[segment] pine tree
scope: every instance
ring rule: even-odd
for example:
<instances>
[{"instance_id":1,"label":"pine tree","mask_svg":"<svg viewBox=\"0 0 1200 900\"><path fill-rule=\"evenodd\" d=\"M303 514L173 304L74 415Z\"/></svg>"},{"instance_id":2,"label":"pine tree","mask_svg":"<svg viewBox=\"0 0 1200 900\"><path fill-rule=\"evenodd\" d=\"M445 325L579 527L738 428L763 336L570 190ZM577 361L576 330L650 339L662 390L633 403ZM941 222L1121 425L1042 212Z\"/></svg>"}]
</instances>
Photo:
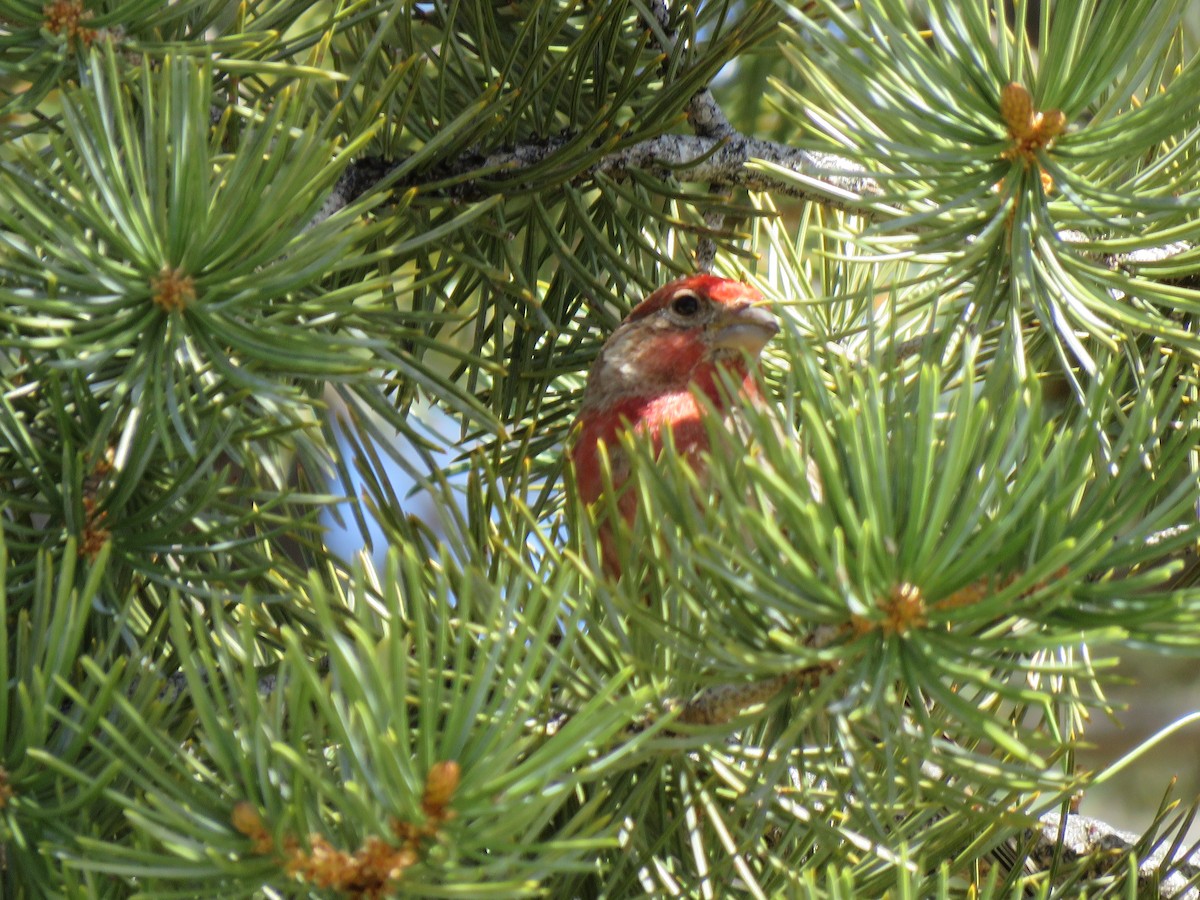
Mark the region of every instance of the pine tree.
<instances>
[{"instance_id":1,"label":"pine tree","mask_svg":"<svg viewBox=\"0 0 1200 900\"><path fill-rule=\"evenodd\" d=\"M1199 870L1180 842L1197 809L1167 802L1144 835L1125 835L1074 814L1074 801L1100 778L1074 759L1094 716L1119 715L1104 695L1128 650L1194 656L1200 648L1196 314L1200 309L1200 74L1178 2L977 3L815 2L184 2L0 2L0 594L4 632L0 700L0 871L4 897L545 896L1127 896L1140 889L1179 897ZM804 445L778 441L772 415L751 416L755 452L711 460L711 502L698 503L688 466L630 441L643 515L624 537L638 562L617 581L603 575L592 521L563 480L563 449L591 359L627 310L656 285L699 268L755 283L785 325L763 360L771 405L794 423ZM328 516L363 534L373 517L384 537L351 561L329 548ZM388 474L399 464L437 513L430 522Z\"/></svg>"}]
</instances>

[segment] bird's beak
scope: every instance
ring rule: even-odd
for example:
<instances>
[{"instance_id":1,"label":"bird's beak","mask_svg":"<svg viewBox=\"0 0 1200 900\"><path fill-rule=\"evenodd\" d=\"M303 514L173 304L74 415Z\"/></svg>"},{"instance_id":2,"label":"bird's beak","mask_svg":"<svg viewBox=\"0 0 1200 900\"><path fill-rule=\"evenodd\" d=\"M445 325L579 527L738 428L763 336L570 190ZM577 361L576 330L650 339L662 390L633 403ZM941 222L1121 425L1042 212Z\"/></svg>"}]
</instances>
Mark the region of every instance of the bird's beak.
<instances>
[{"instance_id":1,"label":"bird's beak","mask_svg":"<svg viewBox=\"0 0 1200 900\"><path fill-rule=\"evenodd\" d=\"M725 309L717 320L710 326L709 343L712 348L737 350L756 356L761 352L766 343L778 333L780 329L776 317L765 308L745 303Z\"/></svg>"}]
</instances>

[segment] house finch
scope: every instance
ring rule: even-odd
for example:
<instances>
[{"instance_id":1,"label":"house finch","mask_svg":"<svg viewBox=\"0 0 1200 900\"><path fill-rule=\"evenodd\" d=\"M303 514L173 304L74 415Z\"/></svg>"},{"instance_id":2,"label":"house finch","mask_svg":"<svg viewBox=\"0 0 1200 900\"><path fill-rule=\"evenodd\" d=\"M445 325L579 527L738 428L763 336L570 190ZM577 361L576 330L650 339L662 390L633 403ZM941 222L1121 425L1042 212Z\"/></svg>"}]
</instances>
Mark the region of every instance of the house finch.
<instances>
[{"instance_id":1,"label":"house finch","mask_svg":"<svg viewBox=\"0 0 1200 900\"><path fill-rule=\"evenodd\" d=\"M632 522L637 510L637 492L626 489L631 467L617 436L624 430L648 435L655 453L663 447L665 429L670 429L677 452L698 471L703 467L703 455L709 448L709 431L703 419L708 409L696 396L701 393L733 425L738 398L730 398L722 388L721 370L741 382L743 395L754 403L762 400L756 377L756 357L779 329L776 318L762 306L763 296L749 285L709 275L693 275L670 283L653 292L627 316L603 347L590 372L568 457L581 501L590 505L600 497L604 487L600 461L600 445L606 449L619 512L627 523ZM605 568L613 576L620 575L620 561L610 524L601 521L598 529Z\"/></svg>"}]
</instances>

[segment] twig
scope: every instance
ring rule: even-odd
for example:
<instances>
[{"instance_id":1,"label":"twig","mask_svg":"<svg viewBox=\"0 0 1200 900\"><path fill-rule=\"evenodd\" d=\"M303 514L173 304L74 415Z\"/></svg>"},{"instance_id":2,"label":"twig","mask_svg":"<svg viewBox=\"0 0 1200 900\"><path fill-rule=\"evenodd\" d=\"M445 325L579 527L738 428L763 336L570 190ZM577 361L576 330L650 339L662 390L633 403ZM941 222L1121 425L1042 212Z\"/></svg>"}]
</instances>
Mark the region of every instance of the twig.
<instances>
[{"instance_id":1,"label":"twig","mask_svg":"<svg viewBox=\"0 0 1200 900\"><path fill-rule=\"evenodd\" d=\"M159 701L168 704L175 702L188 691L188 677L184 671L176 671L164 677L158 696ZM257 681L257 692L260 697L269 697L283 688L276 674L271 672L260 676ZM316 672L321 675L328 674L330 667L329 655L324 655L315 660ZM207 686L210 682L207 673L201 673L201 682ZM128 692L132 694L137 688L139 683L135 681Z\"/></svg>"},{"instance_id":2,"label":"twig","mask_svg":"<svg viewBox=\"0 0 1200 900\"><path fill-rule=\"evenodd\" d=\"M715 263L717 248L716 242L708 233L698 237L695 253L696 271L707 273L711 272ZM725 223L724 213L714 209L706 209L703 214L704 221L707 228L714 232L721 230ZM730 196L728 190L721 190L718 186L710 185L710 191L722 193L726 197Z\"/></svg>"},{"instance_id":3,"label":"twig","mask_svg":"<svg viewBox=\"0 0 1200 900\"><path fill-rule=\"evenodd\" d=\"M1186 241L1177 241L1159 246L1142 248L1122 253L1104 255L1087 254L1112 269L1129 268L1149 264L1164 262L1195 248L1195 245ZM1060 240L1069 245L1086 243L1093 239L1078 230L1061 230L1057 235Z\"/></svg>"},{"instance_id":4,"label":"twig","mask_svg":"<svg viewBox=\"0 0 1200 900\"><path fill-rule=\"evenodd\" d=\"M728 723L747 708L770 699L784 690L798 690L815 686L823 676L836 669L836 663L819 663L756 682L743 682L711 686L686 702L672 701L666 704L667 709L681 709L676 721L683 724L710 725ZM834 626L820 625L807 635L804 645L816 649L823 649L831 645L843 632Z\"/></svg>"},{"instance_id":5,"label":"twig","mask_svg":"<svg viewBox=\"0 0 1200 900\"><path fill-rule=\"evenodd\" d=\"M822 664L809 667L761 681L713 686L703 691L695 697L683 704L676 722L691 725L711 725L728 723L750 706L767 701L784 690L797 690L814 686L826 674L836 667L832 664Z\"/></svg>"},{"instance_id":6,"label":"twig","mask_svg":"<svg viewBox=\"0 0 1200 900\"><path fill-rule=\"evenodd\" d=\"M733 139L737 134L724 112L716 101L709 87L705 86L691 97L686 113L695 134L700 137ZM655 32L665 59L671 57L675 52L677 33L671 26L669 11L664 0L650 0L649 9L659 25L659 31ZM695 253L696 266L699 271L706 272L711 271L715 261L717 250L716 242L710 234L698 237ZM714 209L704 211L705 226L713 232L719 231L724 225L724 213ZM710 193L730 195L729 188L715 182L709 184Z\"/></svg>"},{"instance_id":7,"label":"twig","mask_svg":"<svg viewBox=\"0 0 1200 900\"><path fill-rule=\"evenodd\" d=\"M733 136L735 132L724 113L716 102L708 86L695 93L690 101L687 114L696 134L700 136L717 138ZM648 7L659 28L655 33L656 42L667 57L673 56L676 48L677 31L671 27L671 15L664 0L649 0Z\"/></svg>"},{"instance_id":8,"label":"twig","mask_svg":"<svg viewBox=\"0 0 1200 900\"><path fill-rule=\"evenodd\" d=\"M676 721L682 724L701 725L725 724L731 721L746 708L771 699L791 683L792 675L781 675L762 681L712 686L683 705Z\"/></svg>"}]
</instances>

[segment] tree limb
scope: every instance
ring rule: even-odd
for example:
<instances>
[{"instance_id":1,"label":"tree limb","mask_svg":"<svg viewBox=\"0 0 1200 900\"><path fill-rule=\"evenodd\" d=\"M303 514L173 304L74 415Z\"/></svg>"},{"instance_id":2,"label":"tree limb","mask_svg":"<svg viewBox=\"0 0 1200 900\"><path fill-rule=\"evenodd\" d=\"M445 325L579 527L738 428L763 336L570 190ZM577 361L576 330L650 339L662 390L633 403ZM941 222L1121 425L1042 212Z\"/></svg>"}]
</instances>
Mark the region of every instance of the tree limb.
<instances>
[{"instance_id":1,"label":"tree limb","mask_svg":"<svg viewBox=\"0 0 1200 900\"><path fill-rule=\"evenodd\" d=\"M559 179L557 183L580 187L593 182L598 175L624 181L632 169L681 183L705 183L711 192L742 188L821 202L829 207L868 210L883 193L879 184L860 164L839 156L746 136L728 126L707 88L694 96L688 111L699 132L714 129L720 133L664 134L612 151L582 171ZM395 179L393 190L415 189L422 195L467 202L479 201L498 193L521 193L542 191L555 180L544 175L523 178L525 171L542 164L570 146L570 139L559 136L528 142L485 155L467 153L450 162ZM351 163L311 224L316 224L367 193L405 162L366 156ZM1163 246L1107 255L1090 254L1111 269L1127 269L1162 262L1194 249L1194 244L1178 241ZM826 187L801 188L770 173L746 167L751 160L761 160ZM1068 245L1087 242L1087 235L1066 229L1058 237ZM1185 287L1197 287L1197 275L1168 280Z\"/></svg>"},{"instance_id":2,"label":"tree limb","mask_svg":"<svg viewBox=\"0 0 1200 900\"><path fill-rule=\"evenodd\" d=\"M609 153L582 172L561 180L576 187L593 181L598 174L622 181L630 170L639 169L680 182L702 182L719 187L739 187L816 200L837 206L853 206L852 199L832 200L815 188L807 191L764 172L748 170L745 165L752 159L759 159L829 185L837 195L869 197L880 192L876 183L859 165L843 158L735 134L721 137L664 134ZM422 194L463 201L478 201L498 193L519 193L544 190L548 184L544 175L534 179L522 178L523 172L546 161L569 144L569 140L558 137L522 144L484 156L467 154L445 165L403 176L391 186L396 190L415 188ZM318 222L359 198L405 161L388 162L377 157L367 157L351 162L318 217Z\"/></svg>"},{"instance_id":3,"label":"tree limb","mask_svg":"<svg viewBox=\"0 0 1200 900\"><path fill-rule=\"evenodd\" d=\"M1084 860L1095 860L1097 875L1118 868L1120 861L1132 854L1138 854L1138 896L1200 900L1200 891L1194 884L1200 877L1200 852L1193 847L1182 857L1174 855L1175 846L1168 842L1159 842L1150 853L1143 856L1137 852L1142 836L1120 830L1098 819L1071 813L1064 820L1058 812L1044 814L1040 819L1040 829L1034 836L1034 845L1027 861L1041 871L1051 871L1057 860L1069 862Z\"/></svg>"}]
</instances>

